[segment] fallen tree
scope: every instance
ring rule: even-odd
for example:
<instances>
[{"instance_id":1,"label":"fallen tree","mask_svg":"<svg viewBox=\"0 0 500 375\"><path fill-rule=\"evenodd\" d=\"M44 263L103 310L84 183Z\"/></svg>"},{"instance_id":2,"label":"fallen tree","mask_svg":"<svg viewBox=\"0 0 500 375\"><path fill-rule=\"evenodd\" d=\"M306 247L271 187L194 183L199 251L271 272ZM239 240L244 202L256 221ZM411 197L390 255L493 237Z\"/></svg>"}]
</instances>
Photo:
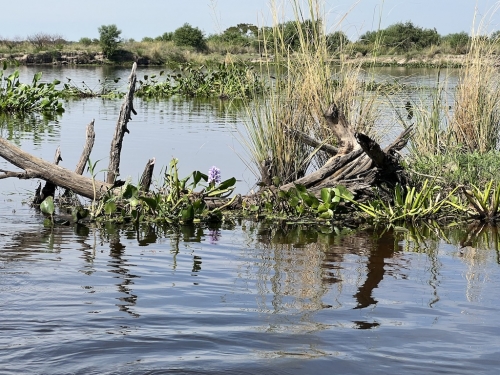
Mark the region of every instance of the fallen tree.
<instances>
[{"instance_id":1,"label":"fallen tree","mask_svg":"<svg viewBox=\"0 0 500 375\"><path fill-rule=\"evenodd\" d=\"M88 161L93 145L95 136L94 129L94 119L87 127L87 133L85 146L75 172L69 170L58 165L60 154L56 158L56 163L50 163L25 152L4 139L0 138L0 156L15 166L23 171L13 171L1 170L0 179L12 177L22 179L40 178L50 185L61 187L70 190L79 195L88 198L98 200L112 188L123 185L123 181L118 181L121 149L124 135L129 132L127 125L131 117L131 113L136 114L133 105L133 96L135 91L137 66L134 62L129 79L128 88L120 112L111 146L107 182L88 177L82 176L83 170ZM153 163L148 162L147 173L152 174Z\"/></svg>"}]
</instances>

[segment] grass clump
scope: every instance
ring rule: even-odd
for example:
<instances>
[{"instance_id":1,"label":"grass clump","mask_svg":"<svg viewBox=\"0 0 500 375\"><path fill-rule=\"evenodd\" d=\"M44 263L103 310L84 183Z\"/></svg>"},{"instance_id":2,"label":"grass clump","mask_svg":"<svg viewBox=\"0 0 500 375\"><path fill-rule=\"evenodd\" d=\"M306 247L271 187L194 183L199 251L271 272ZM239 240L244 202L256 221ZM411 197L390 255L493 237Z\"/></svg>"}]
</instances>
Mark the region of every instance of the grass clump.
<instances>
[{"instance_id":1,"label":"grass clump","mask_svg":"<svg viewBox=\"0 0 500 375\"><path fill-rule=\"evenodd\" d=\"M324 29L322 10L319 1L311 0L307 2L307 11L303 12L299 1L291 0L290 4L296 17L293 22L279 23L278 8L273 2L273 26L263 31L259 36L262 40L263 56L268 57L260 66L262 77L269 77L271 89L267 91L255 102L247 104L247 116L245 120L246 131L244 142L248 149L252 159L254 173L265 185L287 183L302 177L312 165L322 165L327 157L299 141L294 136L291 130L302 132L331 144L336 142L323 119L323 114L332 103L336 104L351 123L356 125L357 129L370 133L374 123L376 93L365 95L361 78L362 72L359 65L343 63L337 68L331 63L328 39ZM290 27L295 31L293 49L289 44Z\"/></svg>"}]
</instances>

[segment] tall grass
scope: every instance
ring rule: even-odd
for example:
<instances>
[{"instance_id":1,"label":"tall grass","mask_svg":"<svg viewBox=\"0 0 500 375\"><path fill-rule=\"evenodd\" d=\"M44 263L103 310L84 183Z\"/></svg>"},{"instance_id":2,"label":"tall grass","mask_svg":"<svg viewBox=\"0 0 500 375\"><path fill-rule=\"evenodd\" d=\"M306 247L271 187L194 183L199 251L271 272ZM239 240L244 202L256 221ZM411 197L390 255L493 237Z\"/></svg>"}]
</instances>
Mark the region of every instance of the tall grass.
<instances>
[{"instance_id":1,"label":"tall grass","mask_svg":"<svg viewBox=\"0 0 500 375\"><path fill-rule=\"evenodd\" d=\"M457 144L462 146L466 152L477 151L481 153L496 149L499 141L500 123L500 89L499 70L495 65L496 59L494 46L488 41L476 34L472 38L470 47L455 95L455 109L451 120L450 129Z\"/></svg>"},{"instance_id":2,"label":"tall grass","mask_svg":"<svg viewBox=\"0 0 500 375\"><path fill-rule=\"evenodd\" d=\"M254 102L247 105L246 132L244 142L249 149L256 172L264 183L287 183L303 176L314 161L315 165L325 163L325 156L296 139L290 130L298 130L328 143L335 144L331 131L327 127L322 115L333 102L342 110L348 120L357 127L366 131L373 127L373 119L369 114L373 112L375 99L366 100L367 96L363 95L362 72L360 66L343 62L338 67L332 64L328 49L323 20L322 2L318 0L310 0L306 1L307 11L301 8L302 1L290 0L289 4L293 10L298 40L298 48L291 49L284 37L283 21L279 17L277 3L272 3L273 26L269 32L262 35L263 56L268 56L267 60L260 65L261 73L265 76L270 77L271 89Z\"/></svg>"}]
</instances>

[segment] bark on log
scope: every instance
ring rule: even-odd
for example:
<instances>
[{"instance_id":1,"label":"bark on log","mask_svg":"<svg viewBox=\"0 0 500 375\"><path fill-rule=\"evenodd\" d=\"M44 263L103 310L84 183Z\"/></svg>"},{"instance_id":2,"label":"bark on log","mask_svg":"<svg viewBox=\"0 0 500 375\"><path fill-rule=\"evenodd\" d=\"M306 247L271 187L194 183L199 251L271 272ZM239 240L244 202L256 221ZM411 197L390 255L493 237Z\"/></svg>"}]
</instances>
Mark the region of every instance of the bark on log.
<instances>
[{"instance_id":1,"label":"bark on log","mask_svg":"<svg viewBox=\"0 0 500 375\"><path fill-rule=\"evenodd\" d=\"M41 190L37 188L35 194L35 196L33 200L33 204L39 204L49 196L50 196L54 197L56 189L57 186L52 182L50 181L46 181L43 188ZM53 164L58 165L61 160L62 162L61 152L60 147L58 147L55 154L54 160Z\"/></svg>"},{"instance_id":2,"label":"bark on log","mask_svg":"<svg viewBox=\"0 0 500 375\"><path fill-rule=\"evenodd\" d=\"M110 158L107 173L107 178L106 180L108 184L114 184L119 174L119 169L123 139L125 133L129 133L127 126L128 123L131 118L131 113L137 116L137 114L133 107L133 99L136 83L136 72L137 64L134 62L129 79L129 83L128 90L121 108L110 150Z\"/></svg>"},{"instance_id":3,"label":"bark on log","mask_svg":"<svg viewBox=\"0 0 500 375\"><path fill-rule=\"evenodd\" d=\"M292 129L286 129L290 134L307 145L318 149L325 152L331 156L335 156L338 152L338 148L324 142L320 142L304 133L298 130Z\"/></svg>"},{"instance_id":4,"label":"bark on log","mask_svg":"<svg viewBox=\"0 0 500 375\"><path fill-rule=\"evenodd\" d=\"M139 182L141 192L148 192L152 181L153 172L155 163L155 158L151 158L153 159L148 160L143 173Z\"/></svg>"},{"instance_id":5,"label":"bark on log","mask_svg":"<svg viewBox=\"0 0 500 375\"><path fill-rule=\"evenodd\" d=\"M326 120L332 132L339 139L340 145L337 155L331 158L318 170L300 179L279 188L283 190L288 190L297 184L303 185L311 191L318 194L323 187L333 187L340 184L351 190L367 196L371 195L371 188L385 184L393 185L397 183L406 184L406 177L400 164L397 154L407 143L412 130L410 127L406 129L388 146L383 150L376 141L361 133L356 133L336 105L332 104L324 114ZM297 138L309 145L317 147L325 142L309 139L298 134Z\"/></svg>"},{"instance_id":6,"label":"bark on log","mask_svg":"<svg viewBox=\"0 0 500 375\"><path fill-rule=\"evenodd\" d=\"M94 185L95 183L96 197L98 199L110 189L114 186L107 183L82 176L69 170L53 164L31 155L10 143L4 139L0 137L0 156L17 167L24 170L19 172L1 171L5 173L0 178L11 177L16 177L21 179L38 178L51 182L58 186L69 189L82 196L92 199L94 198Z\"/></svg>"},{"instance_id":7,"label":"bark on log","mask_svg":"<svg viewBox=\"0 0 500 375\"><path fill-rule=\"evenodd\" d=\"M94 126L95 118L86 126L86 140L85 145L80 158L75 169L75 173L82 175L87 164L94 144L95 139L95 135Z\"/></svg>"}]
</instances>

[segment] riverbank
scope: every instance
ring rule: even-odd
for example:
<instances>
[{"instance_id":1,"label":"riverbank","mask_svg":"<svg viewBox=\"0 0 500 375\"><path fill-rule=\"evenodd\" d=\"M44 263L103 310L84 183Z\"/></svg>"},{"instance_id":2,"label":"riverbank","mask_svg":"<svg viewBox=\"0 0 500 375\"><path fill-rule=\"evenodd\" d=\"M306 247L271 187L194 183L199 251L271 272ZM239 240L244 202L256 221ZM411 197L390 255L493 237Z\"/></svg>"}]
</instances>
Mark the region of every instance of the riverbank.
<instances>
[{"instance_id":1,"label":"riverbank","mask_svg":"<svg viewBox=\"0 0 500 375\"><path fill-rule=\"evenodd\" d=\"M127 66L135 62L140 66L166 66L189 62L196 64L219 63L224 61L229 54L236 60L251 64L274 61L274 56L266 56L256 53L231 54L218 52L204 53L187 50L181 52L175 51L170 55L157 56L141 55L131 51L119 50L111 60L101 52L89 51L44 51L33 53L25 53L21 52L0 54L0 62L4 61L19 65L56 65L60 66L93 65L104 65ZM468 55L437 54L432 55L418 54L409 56L405 55L365 56L358 54L354 56L345 56L332 58L333 63L342 60L349 62L358 63L368 66L434 67L446 67L461 68L465 63ZM500 57L496 64L500 66Z\"/></svg>"}]
</instances>

